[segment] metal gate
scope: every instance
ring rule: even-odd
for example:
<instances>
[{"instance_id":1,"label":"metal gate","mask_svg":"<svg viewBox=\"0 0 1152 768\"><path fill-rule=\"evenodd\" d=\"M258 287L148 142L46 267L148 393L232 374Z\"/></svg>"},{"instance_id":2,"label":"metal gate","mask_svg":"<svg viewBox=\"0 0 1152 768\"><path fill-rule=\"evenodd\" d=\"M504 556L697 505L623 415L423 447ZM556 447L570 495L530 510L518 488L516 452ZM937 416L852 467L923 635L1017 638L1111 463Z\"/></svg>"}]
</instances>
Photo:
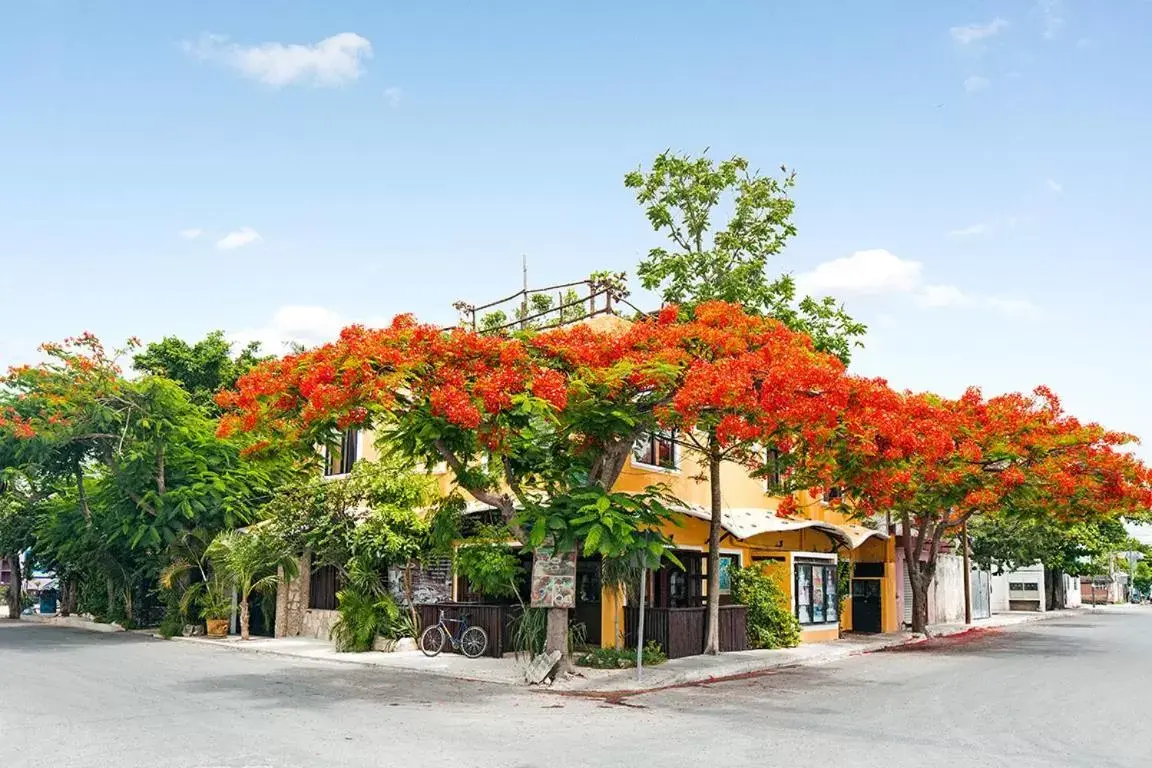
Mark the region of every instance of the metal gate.
<instances>
[{"instance_id":1,"label":"metal gate","mask_svg":"<svg viewBox=\"0 0 1152 768\"><path fill-rule=\"evenodd\" d=\"M990 572L982 570L973 569L970 574L972 609L972 615L974 619L983 619L991 617L991 605Z\"/></svg>"},{"instance_id":2,"label":"metal gate","mask_svg":"<svg viewBox=\"0 0 1152 768\"><path fill-rule=\"evenodd\" d=\"M907 566L903 570L903 579L902 583L903 595L903 624L907 626L912 626L913 610L913 602L911 581L908 573Z\"/></svg>"}]
</instances>

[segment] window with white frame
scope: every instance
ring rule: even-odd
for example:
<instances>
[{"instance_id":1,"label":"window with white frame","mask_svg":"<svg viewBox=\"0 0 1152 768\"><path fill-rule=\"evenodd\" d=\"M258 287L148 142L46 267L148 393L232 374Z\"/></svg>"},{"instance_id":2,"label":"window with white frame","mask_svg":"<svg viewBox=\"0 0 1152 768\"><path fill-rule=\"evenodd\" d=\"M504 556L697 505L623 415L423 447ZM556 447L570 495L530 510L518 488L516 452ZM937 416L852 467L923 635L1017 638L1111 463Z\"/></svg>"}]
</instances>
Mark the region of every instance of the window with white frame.
<instances>
[{"instance_id":1,"label":"window with white frame","mask_svg":"<svg viewBox=\"0 0 1152 768\"><path fill-rule=\"evenodd\" d=\"M839 622L839 599L836 561L832 560L797 558L794 563L795 612L799 623L804 626Z\"/></svg>"},{"instance_id":2,"label":"window with white frame","mask_svg":"<svg viewBox=\"0 0 1152 768\"><path fill-rule=\"evenodd\" d=\"M330 444L325 447L325 476L336 476L349 473L359 457L359 431L355 429L349 429L342 433L338 442Z\"/></svg>"},{"instance_id":3,"label":"window with white frame","mask_svg":"<svg viewBox=\"0 0 1152 768\"><path fill-rule=\"evenodd\" d=\"M633 462L636 464L670 470L678 469L679 452L676 442L676 432L672 432L654 432L643 436L636 441L633 448Z\"/></svg>"}]
</instances>

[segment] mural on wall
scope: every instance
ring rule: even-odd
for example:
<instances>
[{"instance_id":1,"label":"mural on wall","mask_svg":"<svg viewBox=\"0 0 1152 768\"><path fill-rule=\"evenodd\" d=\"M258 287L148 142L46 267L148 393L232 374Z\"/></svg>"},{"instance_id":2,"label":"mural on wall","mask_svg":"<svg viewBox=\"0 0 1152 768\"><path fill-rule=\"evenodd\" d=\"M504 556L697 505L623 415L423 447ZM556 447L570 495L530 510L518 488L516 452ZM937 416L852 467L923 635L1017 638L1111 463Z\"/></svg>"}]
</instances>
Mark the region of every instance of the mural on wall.
<instances>
[{"instance_id":1,"label":"mural on wall","mask_svg":"<svg viewBox=\"0 0 1152 768\"><path fill-rule=\"evenodd\" d=\"M546 547L541 547L535 553L533 562L531 592L531 608L574 608L575 604L577 561L575 552L571 552L556 554Z\"/></svg>"}]
</instances>

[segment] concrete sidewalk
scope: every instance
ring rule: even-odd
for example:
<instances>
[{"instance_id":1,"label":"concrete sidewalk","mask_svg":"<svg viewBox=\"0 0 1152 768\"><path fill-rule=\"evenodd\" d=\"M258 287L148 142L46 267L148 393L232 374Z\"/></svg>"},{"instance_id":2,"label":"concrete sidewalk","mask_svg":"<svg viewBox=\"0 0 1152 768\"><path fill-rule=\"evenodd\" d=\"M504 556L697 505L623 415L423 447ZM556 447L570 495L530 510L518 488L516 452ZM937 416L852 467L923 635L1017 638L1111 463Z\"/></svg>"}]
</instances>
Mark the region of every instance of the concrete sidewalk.
<instances>
[{"instance_id":1,"label":"concrete sidewalk","mask_svg":"<svg viewBox=\"0 0 1152 768\"><path fill-rule=\"evenodd\" d=\"M881 635L849 635L843 639L822 643L803 644L794 648L723 653L717 656L694 656L674 659L655 667L645 668L639 681L635 669L617 670L597 670L580 668L578 675L555 683L552 690L588 693L612 693L637 692L735 678L787 668L828 663L854 656L926 641L926 637L909 633L896 633ZM1045 620L1077 615L1084 609L1071 609L1044 613L1022 612L998 614L988 619L976 620L971 625L959 624L935 625L930 628L930 637L946 637L974 630L1003 628Z\"/></svg>"},{"instance_id":2,"label":"concrete sidewalk","mask_svg":"<svg viewBox=\"0 0 1152 768\"><path fill-rule=\"evenodd\" d=\"M645 668L638 682L635 669L605 670L578 668L577 674L553 683L550 690L578 693L609 693L636 692L739 677L785 668L821 664L889 648L926 641L923 636L906 633L883 635L852 635L832 642L807 644L788 649L747 651L674 659L657 666ZM527 660L513 657L468 659L460 655L445 653L431 659L418 651L349 653L338 653L329 641L306 638L254 638L245 642L231 635L228 639L212 639L204 637L175 637L171 640L246 652L387 669L403 670L457 679L523 686ZM934 637L954 635L975 629L1002 628L1073 615L1089 609L1072 609L1045 613L1005 613L970 624L933 625L929 633Z\"/></svg>"}]
</instances>

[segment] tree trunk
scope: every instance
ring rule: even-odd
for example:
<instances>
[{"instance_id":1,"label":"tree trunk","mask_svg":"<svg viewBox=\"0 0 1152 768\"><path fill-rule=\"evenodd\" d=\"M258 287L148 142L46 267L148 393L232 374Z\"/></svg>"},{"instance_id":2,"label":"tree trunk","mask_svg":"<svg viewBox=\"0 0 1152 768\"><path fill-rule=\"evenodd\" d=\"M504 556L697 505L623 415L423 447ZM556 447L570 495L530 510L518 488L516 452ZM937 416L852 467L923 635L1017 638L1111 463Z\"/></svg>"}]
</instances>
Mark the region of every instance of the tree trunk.
<instances>
[{"instance_id":1,"label":"tree trunk","mask_svg":"<svg viewBox=\"0 0 1152 768\"><path fill-rule=\"evenodd\" d=\"M704 654L715 655L720 652L719 627L719 591L720 545L722 514L722 503L720 470L721 464L719 447L716 443L714 435L710 435L708 452L711 514L709 531L707 592L707 625Z\"/></svg>"},{"instance_id":2,"label":"tree trunk","mask_svg":"<svg viewBox=\"0 0 1152 768\"><path fill-rule=\"evenodd\" d=\"M21 619L23 576L19 554L9 556L11 567L11 579L7 595L7 602L9 611L8 615L10 619L17 620Z\"/></svg>"},{"instance_id":3,"label":"tree trunk","mask_svg":"<svg viewBox=\"0 0 1152 768\"><path fill-rule=\"evenodd\" d=\"M921 573L917 565L910 575L910 582L912 589L912 632L920 634L928 635L928 588L931 584Z\"/></svg>"},{"instance_id":4,"label":"tree trunk","mask_svg":"<svg viewBox=\"0 0 1152 768\"><path fill-rule=\"evenodd\" d=\"M414 602L414 592L412 584L412 563L410 560L406 565L404 571L404 587L406 600L407 600L413 629L415 636L414 640L419 638L421 630Z\"/></svg>"},{"instance_id":5,"label":"tree trunk","mask_svg":"<svg viewBox=\"0 0 1152 768\"><path fill-rule=\"evenodd\" d=\"M77 587L76 581L74 577L69 576L60 579L60 616L67 617L76 611Z\"/></svg>"},{"instance_id":6,"label":"tree trunk","mask_svg":"<svg viewBox=\"0 0 1152 768\"><path fill-rule=\"evenodd\" d=\"M545 648L546 653L557 651L561 652L561 657L555 669L557 675L569 672L571 668L571 663L568 646L568 608L547 608L547 624Z\"/></svg>"},{"instance_id":7,"label":"tree trunk","mask_svg":"<svg viewBox=\"0 0 1152 768\"><path fill-rule=\"evenodd\" d=\"M240 602L239 607L241 640L246 641L250 639L250 612L248 599L245 596Z\"/></svg>"}]
</instances>

